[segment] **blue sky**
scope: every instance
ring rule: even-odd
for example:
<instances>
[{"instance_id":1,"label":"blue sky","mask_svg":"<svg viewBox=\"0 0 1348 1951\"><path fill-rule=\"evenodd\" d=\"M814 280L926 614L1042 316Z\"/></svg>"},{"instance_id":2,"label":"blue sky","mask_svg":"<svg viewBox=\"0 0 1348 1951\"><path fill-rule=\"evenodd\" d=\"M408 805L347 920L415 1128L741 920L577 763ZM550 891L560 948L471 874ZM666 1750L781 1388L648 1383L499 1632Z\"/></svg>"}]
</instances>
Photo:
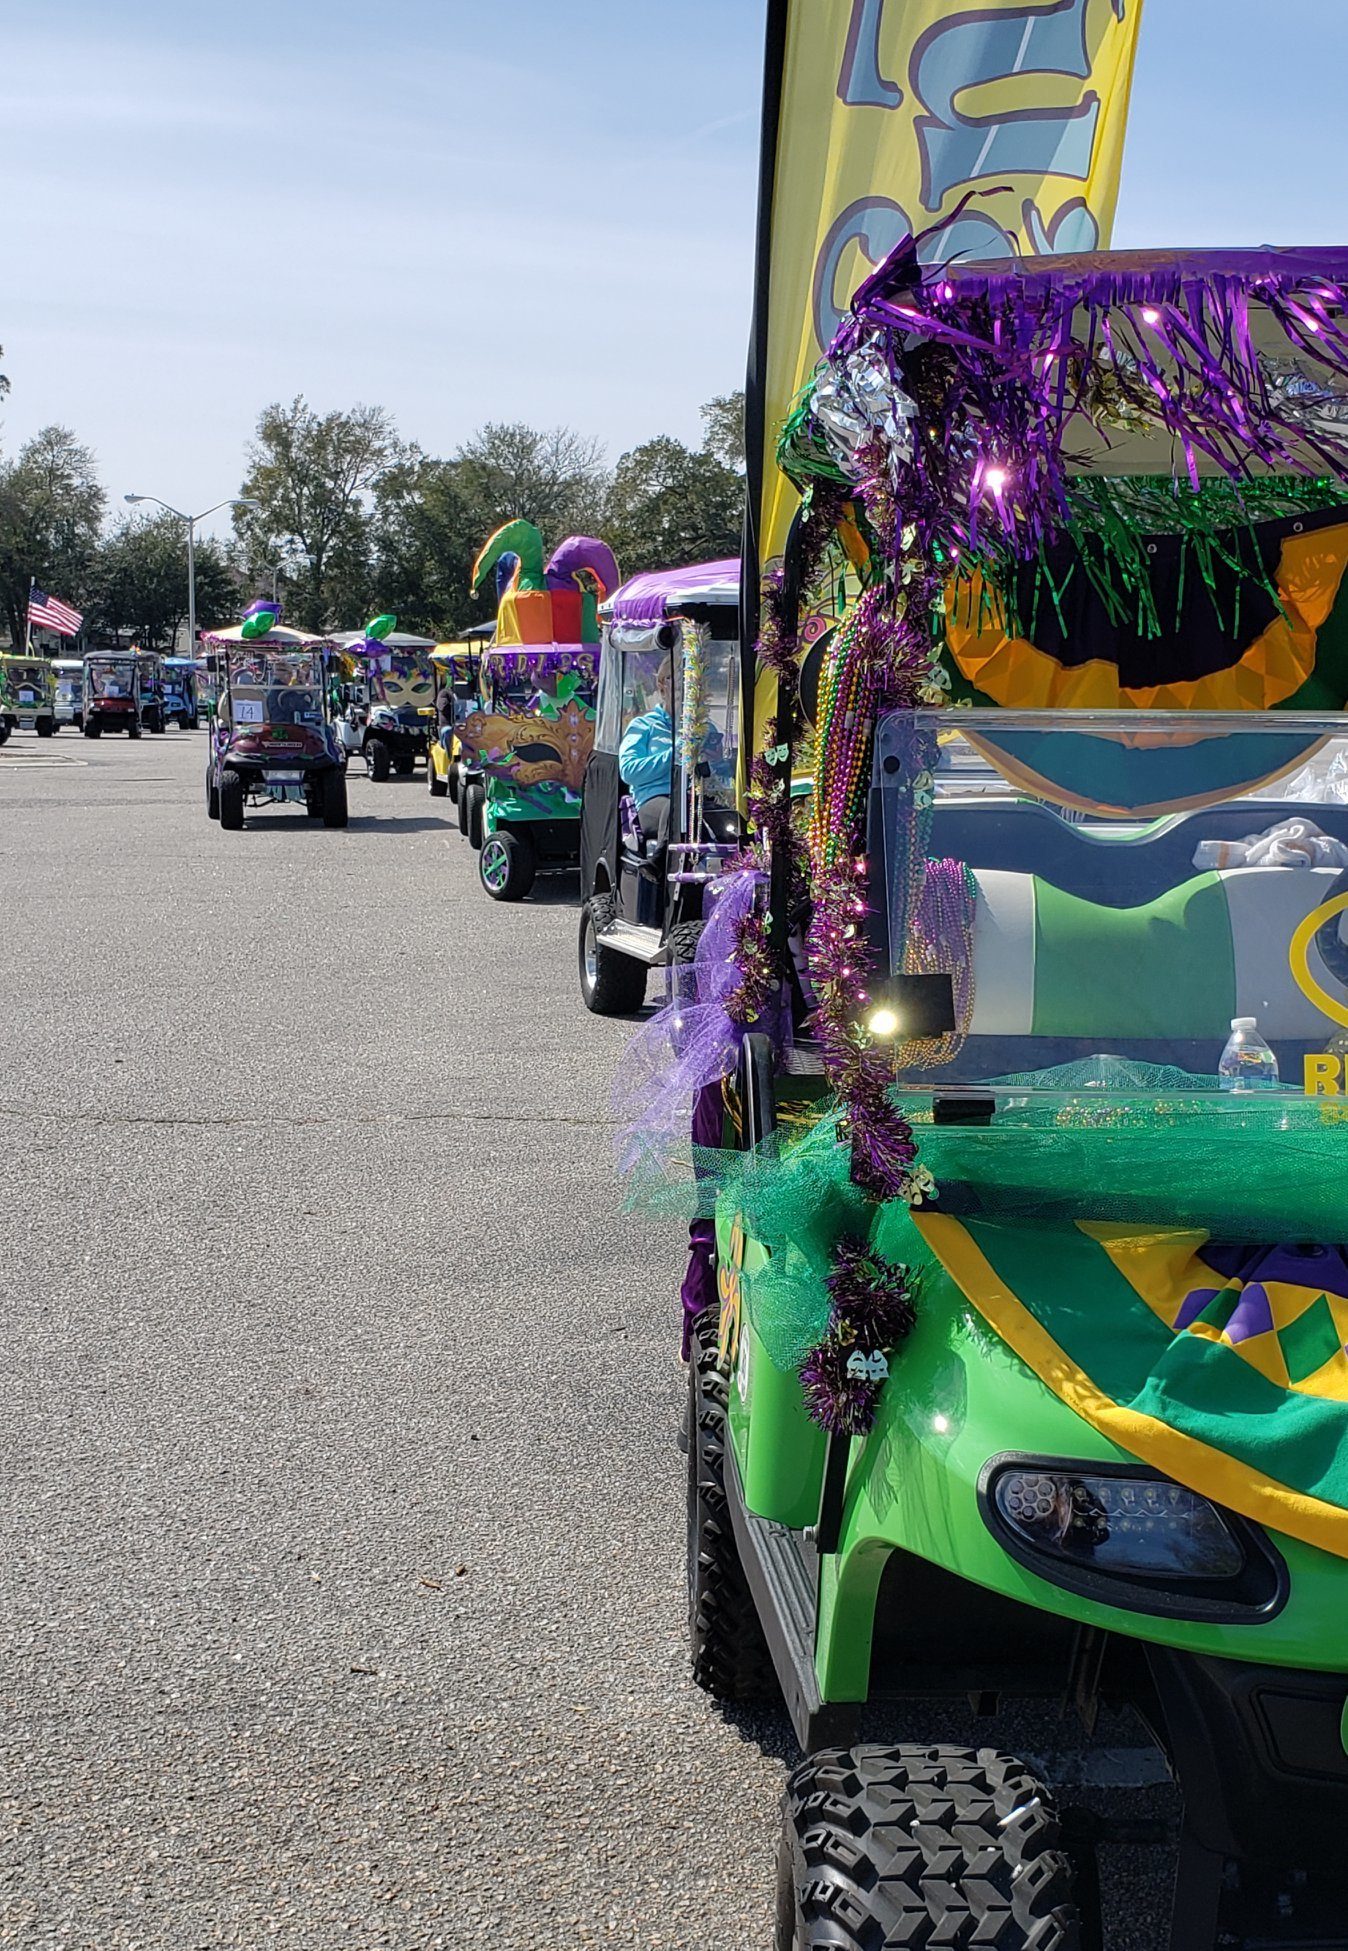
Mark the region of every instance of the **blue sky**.
<instances>
[{"instance_id":1,"label":"blue sky","mask_svg":"<svg viewBox=\"0 0 1348 1951\"><path fill-rule=\"evenodd\" d=\"M52 420L70 425L95 447L112 496L133 489L199 508L236 488L250 426L264 403L303 391L319 408L376 401L430 452L446 453L486 418L569 423L603 438L613 454L661 430L697 438L699 402L740 382L747 326L760 60L761 0L229 0L226 6L156 0L7 0L0 72L0 340L14 391L0 418L0 452ZM1348 8L1331 0L1147 0L1115 243L1348 242L1341 187Z\"/></svg>"}]
</instances>

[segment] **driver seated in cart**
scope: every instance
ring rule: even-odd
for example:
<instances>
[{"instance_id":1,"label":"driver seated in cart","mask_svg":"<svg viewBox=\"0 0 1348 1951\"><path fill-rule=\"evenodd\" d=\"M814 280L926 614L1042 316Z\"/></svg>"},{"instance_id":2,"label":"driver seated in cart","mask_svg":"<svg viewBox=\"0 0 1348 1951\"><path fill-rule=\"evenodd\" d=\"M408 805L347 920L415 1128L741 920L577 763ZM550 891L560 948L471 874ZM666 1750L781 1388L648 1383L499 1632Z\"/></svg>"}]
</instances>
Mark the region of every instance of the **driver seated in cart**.
<instances>
[{"instance_id":1,"label":"driver seated in cart","mask_svg":"<svg viewBox=\"0 0 1348 1951\"><path fill-rule=\"evenodd\" d=\"M660 845L668 838L673 742L673 723L670 709L672 694L672 664L667 655L661 664L656 679L657 703L631 720L621 739L619 750L619 771L636 803L644 831Z\"/></svg>"},{"instance_id":2,"label":"driver seated in cart","mask_svg":"<svg viewBox=\"0 0 1348 1951\"><path fill-rule=\"evenodd\" d=\"M666 654L656 676L657 702L631 720L619 744L619 771L635 802L644 835L660 847L668 840L674 735L671 707L673 687L672 658ZM715 724L709 724L701 741L701 760L714 770L724 745Z\"/></svg>"}]
</instances>

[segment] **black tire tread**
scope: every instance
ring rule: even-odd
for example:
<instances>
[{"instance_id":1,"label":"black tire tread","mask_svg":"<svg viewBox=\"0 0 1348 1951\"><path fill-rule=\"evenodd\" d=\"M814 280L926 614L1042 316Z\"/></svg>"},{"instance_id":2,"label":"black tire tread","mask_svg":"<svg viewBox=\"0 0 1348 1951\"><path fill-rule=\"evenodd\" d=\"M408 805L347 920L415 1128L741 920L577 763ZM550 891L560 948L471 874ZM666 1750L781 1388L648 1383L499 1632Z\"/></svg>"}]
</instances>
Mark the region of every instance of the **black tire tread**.
<instances>
[{"instance_id":1,"label":"black tire tread","mask_svg":"<svg viewBox=\"0 0 1348 1951\"><path fill-rule=\"evenodd\" d=\"M481 783L474 781L469 786L467 796L466 836L472 849L478 852L482 843L484 828L485 790Z\"/></svg>"},{"instance_id":2,"label":"black tire tread","mask_svg":"<svg viewBox=\"0 0 1348 1951\"><path fill-rule=\"evenodd\" d=\"M348 799L346 771L342 768L335 767L322 775L322 817L324 826L330 829L345 829L348 824Z\"/></svg>"},{"instance_id":3,"label":"black tire tread","mask_svg":"<svg viewBox=\"0 0 1348 1951\"><path fill-rule=\"evenodd\" d=\"M632 1014L642 1007L646 998L647 970L644 964L614 949L597 949L594 986L586 993L584 986L585 931L587 916L597 935L617 914L616 897L610 893L596 893L586 902L581 913L579 955L582 973L582 995L591 1012L603 1016L620 1016Z\"/></svg>"},{"instance_id":4,"label":"black tire tread","mask_svg":"<svg viewBox=\"0 0 1348 1951\"><path fill-rule=\"evenodd\" d=\"M820 1751L797 1767L786 1786L776 1951L917 1951L985 1951L1080 1951L1079 1918L1072 1899L1072 1872L1053 1805L1044 1787L1023 1763L996 1750L902 1745Z\"/></svg>"},{"instance_id":5,"label":"black tire tread","mask_svg":"<svg viewBox=\"0 0 1348 1951\"><path fill-rule=\"evenodd\" d=\"M242 777L234 768L223 768L218 775L218 818L223 831L239 831L243 829L245 802Z\"/></svg>"},{"instance_id":6,"label":"black tire tread","mask_svg":"<svg viewBox=\"0 0 1348 1951\"><path fill-rule=\"evenodd\" d=\"M768 1699L777 1691L775 1671L735 1541L725 1488L725 1465L728 1386L718 1362L716 1313L708 1309L697 1323L690 1364L691 1418L689 1453L689 1627L692 1675L697 1685L720 1702L739 1702Z\"/></svg>"}]
</instances>

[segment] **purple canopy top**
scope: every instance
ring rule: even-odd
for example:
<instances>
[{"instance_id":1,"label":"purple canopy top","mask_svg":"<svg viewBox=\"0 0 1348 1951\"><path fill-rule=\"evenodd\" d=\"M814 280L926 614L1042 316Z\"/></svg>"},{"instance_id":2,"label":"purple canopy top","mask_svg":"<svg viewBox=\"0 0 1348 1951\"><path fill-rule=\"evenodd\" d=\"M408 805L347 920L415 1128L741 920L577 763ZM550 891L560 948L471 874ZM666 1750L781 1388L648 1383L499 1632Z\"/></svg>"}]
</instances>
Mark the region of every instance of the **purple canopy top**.
<instances>
[{"instance_id":1,"label":"purple canopy top","mask_svg":"<svg viewBox=\"0 0 1348 1951\"><path fill-rule=\"evenodd\" d=\"M683 568L646 572L630 579L616 592L604 611L611 622L640 627L655 626L690 603L725 605L738 604L740 581L740 559L729 558Z\"/></svg>"}]
</instances>

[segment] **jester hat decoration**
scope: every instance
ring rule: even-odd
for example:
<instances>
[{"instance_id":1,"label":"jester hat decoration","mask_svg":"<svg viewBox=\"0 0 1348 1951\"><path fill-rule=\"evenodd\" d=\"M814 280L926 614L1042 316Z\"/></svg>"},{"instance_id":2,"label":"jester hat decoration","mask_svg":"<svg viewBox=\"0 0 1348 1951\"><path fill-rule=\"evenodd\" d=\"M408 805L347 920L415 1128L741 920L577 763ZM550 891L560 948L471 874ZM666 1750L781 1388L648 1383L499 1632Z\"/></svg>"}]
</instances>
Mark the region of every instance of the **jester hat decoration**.
<instances>
[{"instance_id":1,"label":"jester hat decoration","mask_svg":"<svg viewBox=\"0 0 1348 1951\"><path fill-rule=\"evenodd\" d=\"M472 568L471 587L479 592L505 556L515 557L515 567L500 597L497 617L496 646L599 645L598 603L616 588L621 577L612 550L599 539L575 536L566 538L545 563L542 536L534 525L520 518L504 524L488 539Z\"/></svg>"}]
</instances>

